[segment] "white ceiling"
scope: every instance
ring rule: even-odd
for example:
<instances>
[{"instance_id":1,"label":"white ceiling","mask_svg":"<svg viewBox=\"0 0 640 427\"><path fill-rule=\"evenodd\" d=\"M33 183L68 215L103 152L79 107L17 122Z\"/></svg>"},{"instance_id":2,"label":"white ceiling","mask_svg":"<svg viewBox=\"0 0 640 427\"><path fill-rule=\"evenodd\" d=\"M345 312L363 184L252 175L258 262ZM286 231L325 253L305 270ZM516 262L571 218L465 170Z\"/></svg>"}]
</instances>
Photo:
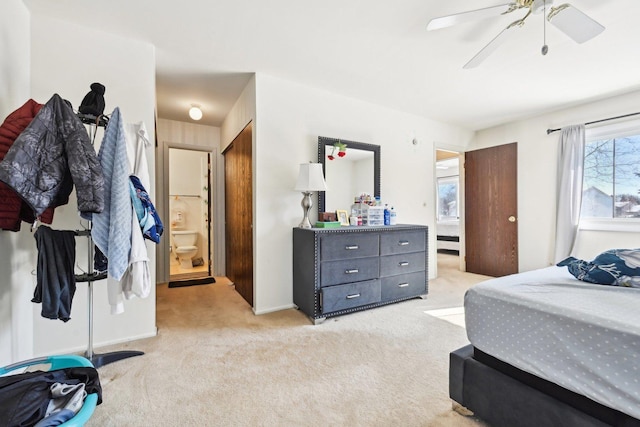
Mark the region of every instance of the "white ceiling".
<instances>
[{"instance_id":1,"label":"white ceiling","mask_svg":"<svg viewBox=\"0 0 640 427\"><path fill-rule=\"evenodd\" d=\"M106 2L91 0L24 0L31 11L149 42L156 46L158 116L188 122L187 110L191 103L200 104L205 115L200 123L219 126L253 72L263 73L475 130L617 94L640 89L639 25L640 3L636 0L569 0L572 4L606 27L601 35L579 46L551 25L547 25L548 54L542 57L540 50L543 44L543 15L532 15L514 37L502 46L478 68L463 71L462 66L511 22L523 15L524 11L429 32L425 26L434 17L506 3L500 0L330 0L316 1L294 0L110 0Z\"/></svg>"}]
</instances>

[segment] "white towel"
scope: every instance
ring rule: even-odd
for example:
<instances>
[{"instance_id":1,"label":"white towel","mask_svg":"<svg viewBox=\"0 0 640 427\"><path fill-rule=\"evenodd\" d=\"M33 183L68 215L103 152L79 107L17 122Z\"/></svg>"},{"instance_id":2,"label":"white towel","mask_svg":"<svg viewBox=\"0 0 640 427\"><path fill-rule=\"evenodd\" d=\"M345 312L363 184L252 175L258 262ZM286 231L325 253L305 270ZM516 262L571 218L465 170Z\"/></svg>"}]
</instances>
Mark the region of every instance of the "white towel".
<instances>
[{"instance_id":1,"label":"white towel","mask_svg":"<svg viewBox=\"0 0 640 427\"><path fill-rule=\"evenodd\" d=\"M145 298L150 294L151 286L151 277L146 242L136 214L132 214L132 236L131 240L132 244L129 262L129 267L122 280L122 287L125 298L130 299L136 296L141 298ZM145 189L150 189L150 180L146 155L146 149L151 146L145 126L143 122L136 124L127 124L126 127L128 156L131 165L133 165L132 173L139 178Z\"/></svg>"},{"instance_id":2,"label":"white towel","mask_svg":"<svg viewBox=\"0 0 640 427\"><path fill-rule=\"evenodd\" d=\"M125 131L120 111L117 106L111 115L98 155L99 160L102 167L105 183L105 210L99 214L93 214L92 237L95 243L108 259L108 273L113 279L120 281L128 266L131 244L132 205L129 192L129 172L130 168L127 156Z\"/></svg>"}]
</instances>

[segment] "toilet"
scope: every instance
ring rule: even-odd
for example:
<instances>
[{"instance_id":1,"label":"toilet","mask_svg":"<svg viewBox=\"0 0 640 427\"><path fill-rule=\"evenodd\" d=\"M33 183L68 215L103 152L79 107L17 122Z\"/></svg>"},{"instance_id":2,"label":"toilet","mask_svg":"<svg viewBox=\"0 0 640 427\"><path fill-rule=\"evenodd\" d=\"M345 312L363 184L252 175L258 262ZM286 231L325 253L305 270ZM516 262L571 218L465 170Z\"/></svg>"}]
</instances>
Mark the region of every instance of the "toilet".
<instances>
[{"instance_id":1,"label":"toilet","mask_svg":"<svg viewBox=\"0 0 640 427\"><path fill-rule=\"evenodd\" d=\"M196 245L198 233L194 230L173 230L171 231L175 248L175 252L178 258L181 268L185 269L189 269L193 268L192 259L197 253L198 249Z\"/></svg>"}]
</instances>

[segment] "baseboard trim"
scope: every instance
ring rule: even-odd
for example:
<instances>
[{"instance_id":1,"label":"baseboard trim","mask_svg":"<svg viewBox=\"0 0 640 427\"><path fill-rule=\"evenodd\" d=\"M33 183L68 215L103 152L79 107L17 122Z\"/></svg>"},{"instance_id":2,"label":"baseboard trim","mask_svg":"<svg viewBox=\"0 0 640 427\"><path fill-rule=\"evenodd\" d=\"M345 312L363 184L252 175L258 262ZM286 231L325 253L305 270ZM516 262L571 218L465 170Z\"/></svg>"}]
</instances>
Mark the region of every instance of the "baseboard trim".
<instances>
[{"instance_id":1,"label":"baseboard trim","mask_svg":"<svg viewBox=\"0 0 640 427\"><path fill-rule=\"evenodd\" d=\"M158 336L158 328L154 326L154 331L147 333L121 339L117 339L93 343L93 349L95 353L100 353L99 349L103 347L131 342L143 339L152 338ZM84 354L87 349L87 345L78 346L54 350L43 354L34 354L33 357L41 357L48 356L52 354Z\"/></svg>"},{"instance_id":2,"label":"baseboard trim","mask_svg":"<svg viewBox=\"0 0 640 427\"><path fill-rule=\"evenodd\" d=\"M253 310L255 315L259 315L266 314L279 311L288 309L297 308L294 304L288 304L279 307L275 307L259 310L255 310L255 307Z\"/></svg>"}]
</instances>

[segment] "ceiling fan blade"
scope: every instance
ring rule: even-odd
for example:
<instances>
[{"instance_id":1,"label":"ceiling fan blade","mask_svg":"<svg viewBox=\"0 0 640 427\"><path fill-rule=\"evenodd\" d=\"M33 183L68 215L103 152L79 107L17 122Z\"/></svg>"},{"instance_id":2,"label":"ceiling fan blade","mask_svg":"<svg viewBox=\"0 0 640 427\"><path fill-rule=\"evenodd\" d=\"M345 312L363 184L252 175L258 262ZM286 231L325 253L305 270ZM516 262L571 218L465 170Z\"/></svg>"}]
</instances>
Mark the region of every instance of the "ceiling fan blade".
<instances>
[{"instance_id":1,"label":"ceiling fan blade","mask_svg":"<svg viewBox=\"0 0 640 427\"><path fill-rule=\"evenodd\" d=\"M505 4L454 14L432 19L427 26L427 31L439 29L474 20L484 19L493 17L511 12L520 7L515 3L511 2Z\"/></svg>"},{"instance_id":2,"label":"ceiling fan blade","mask_svg":"<svg viewBox=\"0 0 640 427\"><path fill-rule=\"evenodd\" d=\"M465 69L475 68L495 51L503 42L507 40L514 29L519 28L523 25L524 20L518 20L513 23L503 30L488 44L481 50L466 64L462 67Z\"/></svg>"},{"instance_id":3,"label":"ceiling fan blade","mask_svg":"<svg viewBox=\"0 0 640 427\"><path fill-rule=\"evenodd\" d=\"M548 16L548 21L571 38L578 43L583 43L593 38L601 33L606 28L578 9L568 4L564 4L557 7L552 8Z\"/></svg>"}]
</instances>

